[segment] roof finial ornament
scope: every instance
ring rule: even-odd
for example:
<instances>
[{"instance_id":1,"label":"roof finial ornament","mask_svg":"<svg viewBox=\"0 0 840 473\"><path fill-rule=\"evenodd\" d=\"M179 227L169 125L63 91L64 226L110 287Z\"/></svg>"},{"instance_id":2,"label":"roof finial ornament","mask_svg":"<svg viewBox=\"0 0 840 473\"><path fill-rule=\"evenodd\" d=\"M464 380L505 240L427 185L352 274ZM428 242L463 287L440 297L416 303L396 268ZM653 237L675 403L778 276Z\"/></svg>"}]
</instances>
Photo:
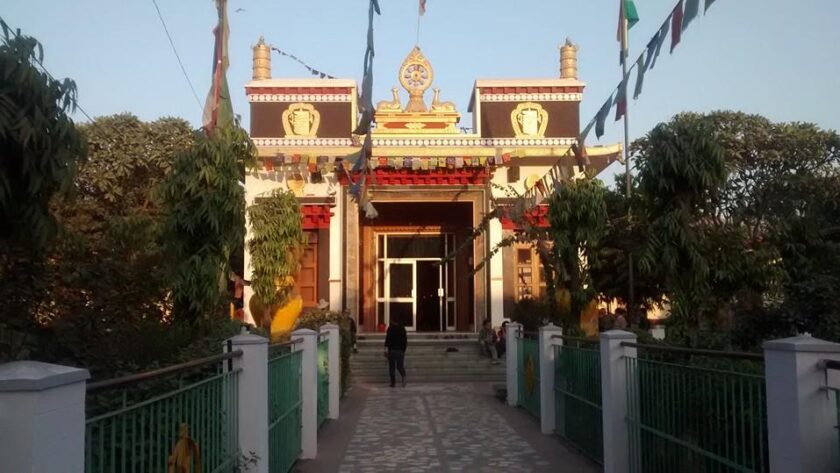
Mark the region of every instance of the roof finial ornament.
<instances>
[{"instance_id":1,"label":"roof finial ornament","mask_svg":"<svg viewBox=\"0 0 840 473\"><path fill-rule=\"evenodd\" d=\"M260 36L257 44L253 46L252 79L255 80L271 79L271 48L265 41L264 37Z\"/></svg>"},{"instance_id":2,"label":"roof finial ornament","mask_svg":"<svg viewBox=\"0 0 840 473\"><path fill-rule=\"evenodd\" d=\"M578 78L577 69L577 56L578 46L572 43L571 39L567 37L564 45L560 47L561 58L560 61L560 78L576 79Z\"/></svg>"}]
</instances>

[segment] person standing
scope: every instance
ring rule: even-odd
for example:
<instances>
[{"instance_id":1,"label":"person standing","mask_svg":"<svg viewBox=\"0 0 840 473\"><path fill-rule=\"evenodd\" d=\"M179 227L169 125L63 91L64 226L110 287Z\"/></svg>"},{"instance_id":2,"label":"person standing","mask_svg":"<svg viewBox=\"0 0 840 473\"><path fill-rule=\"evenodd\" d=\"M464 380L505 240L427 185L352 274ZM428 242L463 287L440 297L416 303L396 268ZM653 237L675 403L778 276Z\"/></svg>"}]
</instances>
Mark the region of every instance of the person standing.
<instances>
[{"instance_id":1,"label":"person standing","mask_svg":"<svg viewBox=\"0 0 840 473\"><path fill-rule=\"evenodd\" d=\"M407 334L405 329L399 322L392 322L387 331L385 341L385 355L388 359L390 382L390 387L395 387L395 369L400 373L403 388L406 384L406 375L404 365L404 359L407 346Z\"/></svg>"}]
</instances>

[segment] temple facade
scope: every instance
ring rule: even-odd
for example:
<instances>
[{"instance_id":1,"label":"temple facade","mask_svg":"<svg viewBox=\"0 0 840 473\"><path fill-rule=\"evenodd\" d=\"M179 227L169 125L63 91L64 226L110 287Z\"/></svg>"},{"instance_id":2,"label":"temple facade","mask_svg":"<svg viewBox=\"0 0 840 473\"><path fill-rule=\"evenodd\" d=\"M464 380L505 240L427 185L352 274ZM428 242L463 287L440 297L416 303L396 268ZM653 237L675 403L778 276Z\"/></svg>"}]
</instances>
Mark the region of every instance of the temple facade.
<instances>
[{"instance_id":1,"label":"temple facade","mask_svg":"<svg viewBox=\"0 0 840 473\"><path fill-rule=\"evenodd\" d=\"M352 135L358 121L358 88L354 79L276 78L271 76L270 49L262 40L254 47L253 78L244 88L250 105L250 135L259 152L262 168L246 175L247 205L278 188L290 190L298 197L308 244L296 282L305 306L313 306L325 299L333 310L347 310L356 321L360 332L380 330L396 319L412 331L478 331L484 318L499 326L518 299L542 296L545 286L536 252L527 244L509 246L491 256L491 249L517 229L513 221L495 218L476 240L470 236L493 206L510 205L515 195L533 186L564 156L567 177L574 178L583 172L567 153L579 134L579 108L585 85L577 78L576 49L569 41L561 49L560 77L547 79L475 80L465 124L456 104L442 100L440 90L432 88L435 75L430 61L418 47L410 51L397 74L402 90L393 88L390 98L377 103L372 136L372 152L363 187L361 174L352 172L364 138ZM620 145L587 148L590 166L598 172L620 157ZM537 224L545 225L546 206L539 205L530 211ZM251 280L250 257L245 251L245 280ZM245 287L246 316L251 290Z\"/></svg>"}]
</instances>

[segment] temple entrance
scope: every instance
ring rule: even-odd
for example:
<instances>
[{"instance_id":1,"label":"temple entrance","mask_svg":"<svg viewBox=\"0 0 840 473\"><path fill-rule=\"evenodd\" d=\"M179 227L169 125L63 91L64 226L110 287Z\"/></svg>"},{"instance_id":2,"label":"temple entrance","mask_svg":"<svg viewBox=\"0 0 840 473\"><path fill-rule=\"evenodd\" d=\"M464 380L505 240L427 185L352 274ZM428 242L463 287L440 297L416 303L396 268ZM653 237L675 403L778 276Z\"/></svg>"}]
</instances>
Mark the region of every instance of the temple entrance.
<instances>
[{"instance_id":1,"label":"temple entrance","mask_svg":"<svg viewBox=\"0 0 840 473\"><path fill-rule=\"evenodd\" d=\"M454 245L454 235L450 233L416 234L387 233L378 235L378 259L376 279L379 290L377 296L377 319L387 326L393 321L397 321L411 331L455 331L455 305L454 262L443 260Z\"/></svg>"}]
</instances>

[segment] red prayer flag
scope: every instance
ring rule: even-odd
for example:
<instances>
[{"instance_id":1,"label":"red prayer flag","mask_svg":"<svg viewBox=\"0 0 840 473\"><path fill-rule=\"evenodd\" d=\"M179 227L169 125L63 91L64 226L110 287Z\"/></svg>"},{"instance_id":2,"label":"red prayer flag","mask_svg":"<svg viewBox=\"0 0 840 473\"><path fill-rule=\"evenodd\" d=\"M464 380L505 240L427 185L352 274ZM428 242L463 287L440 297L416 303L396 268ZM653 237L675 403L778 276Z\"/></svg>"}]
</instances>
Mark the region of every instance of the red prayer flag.
<instances>
[{"instance_id":1,"label":"red prayer flag","mask_svg":"<svg viewBox=\"0 0 840 473\"><path fill-rule=\"evenodd\" d=\"M426 11L426 0L419 0L419 15L424 15Z\"/></svg>"},{"instance_id":2,"label":"red prayer flag","mask_svg":"<svg viewBox=\"0 0 840 473\"><path fill-rule=\"evenodd\" d=\"M680 41L681 37L683 16L683 0L680 0L672 12L672 20L671 25L672 41L670 51L672 52Z\"/></svg>"}]
</instances>

